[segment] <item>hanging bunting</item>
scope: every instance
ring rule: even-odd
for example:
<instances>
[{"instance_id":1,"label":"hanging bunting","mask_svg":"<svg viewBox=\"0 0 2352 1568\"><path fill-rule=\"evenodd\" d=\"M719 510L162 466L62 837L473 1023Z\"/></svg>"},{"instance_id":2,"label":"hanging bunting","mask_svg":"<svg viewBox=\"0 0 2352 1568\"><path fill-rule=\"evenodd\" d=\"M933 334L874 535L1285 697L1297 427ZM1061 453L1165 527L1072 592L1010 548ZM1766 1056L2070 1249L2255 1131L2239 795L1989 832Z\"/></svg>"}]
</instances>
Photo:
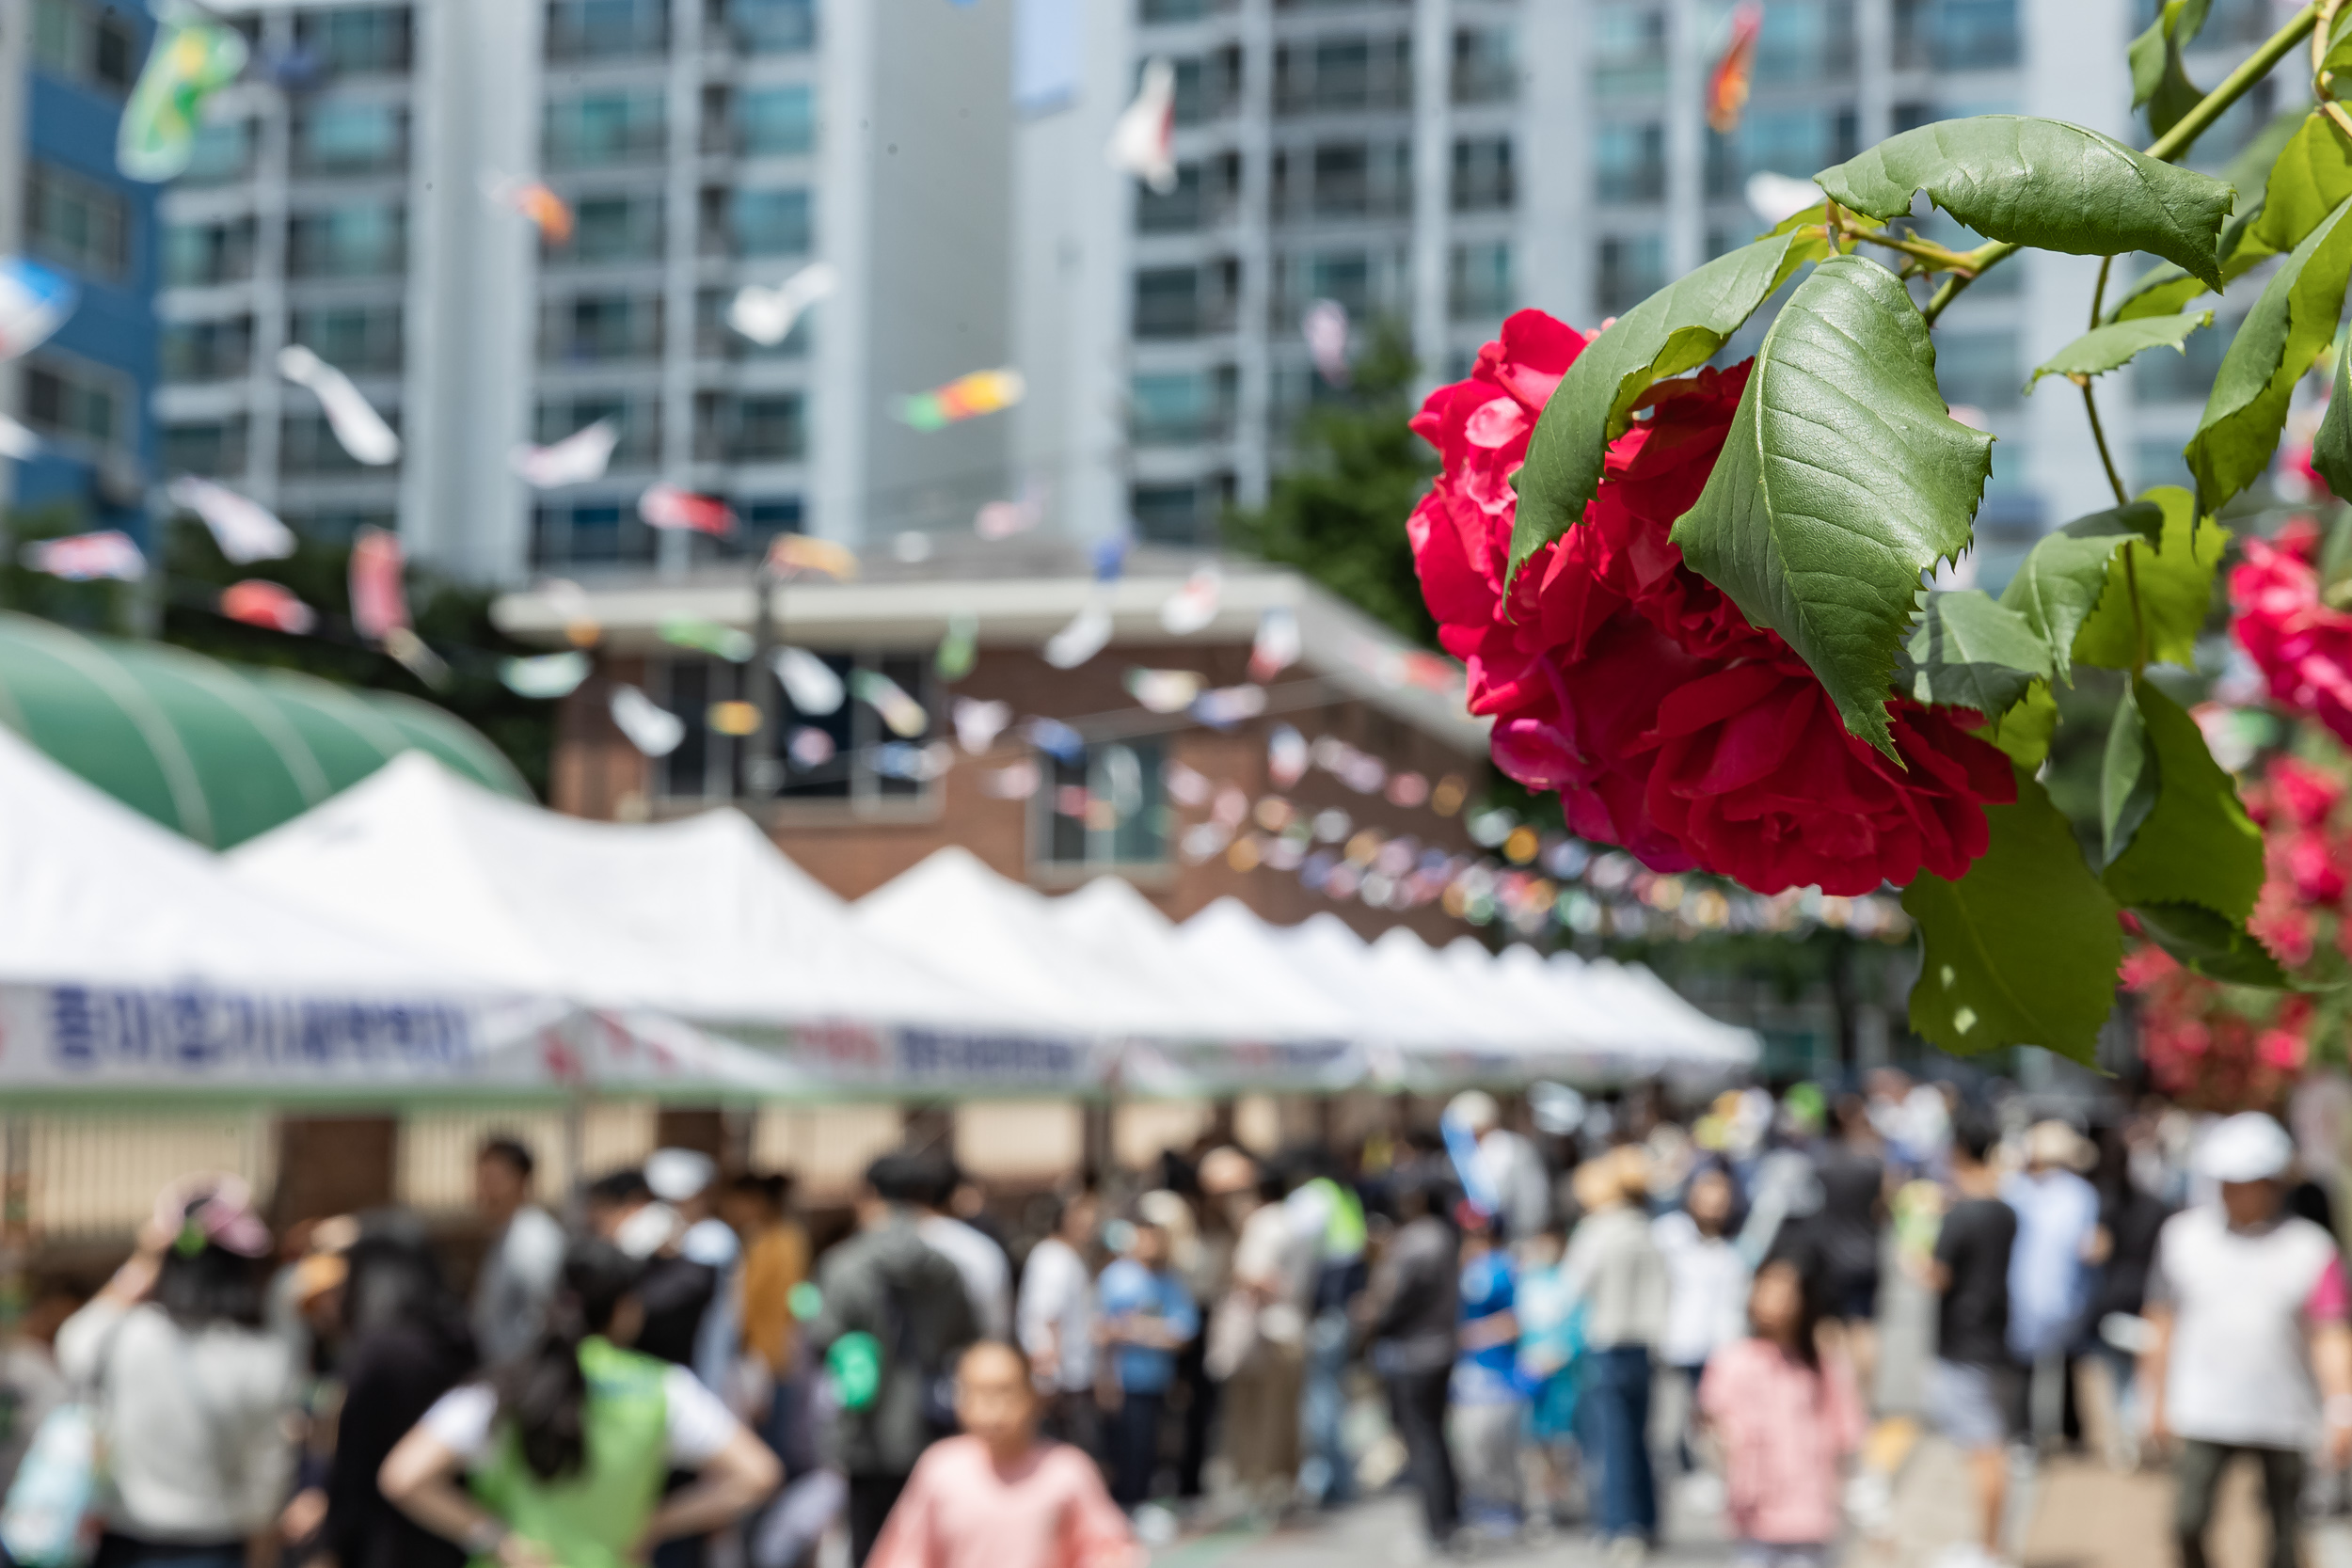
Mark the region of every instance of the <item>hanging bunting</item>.
<instances>
[{"instance_id":1,"label":"hanging bunting","mask_svg":"<svg viewBox=\"0 0 2352 1568\"><path fill-rule=\"evenodd\" d=\"M745 338L764 347L774 347L784 342L802 315L814 305L830 296L838 286L838 273L832 264L814 261L773 288L751 284L740 287L730 302L726 313L727 325Z\"/></svg>"},{"instance_id":2,"label":"hanging bunting","mask_svg":"<svg viewBox=\"0 0 2352 1568\"><path fill-rule=\"evenodd\" d=\"M665 482L653 484L639 497L638 511L641 520L655 530L694 531L720 538L732 535L738 520L730 506L721 498L691 492Z\"/></svg>"},{"instance_id":3,"label":"hanging bunting","mask_svg":"<svg viewBox=\"0 0 2352 1568\"><path fill-rule=\"evenodd\" d=\"M578 647L592 647L601 637L601 627L595 619L592 600L577 582L564 578L546 578L537 585L537 590L548 601L550 609L564 626L566 640Z\"/></svg>"},{"instance_id":4,"label":"hanging bunting","mask_svg":"<svg viewBox=\"0 0 2352 1568\"><path fill-rule=\"evenodd\" d=\"M1170 798L1182 806L1197 809L1209 801L1214 792L1211 781L1198 770L1181 762L1171 761L1164 765L1162 774L1164 786Z\"/></svg>"},{"instance_id":5,"label":"hanging bunting","mask_svg":"<svg viewBox=\"0 0 2352 1568\"><path fill-rule=\"evenodd\" d=\"M548 446L517 446L509 456L514 471L535 489L553 489L596 481L605 475L620 436L616 420L603 418Z\"/></svg>"},{"instance_id":6,"label":"hanging bunting","mask_svg":"<svg viewBox=\"0 0 2352 1568\"><path fill-rule=\"evenodd\" d=\"M1763 21L1763 7L1758 0L1740 0L1731 12L1726 41L1708 75L1706 99L1706 119L1710 129L1720 135L1729 136L1738 127L1750 95L1756 46Z\"/></svg>"},{"instance_id":7,"label":"hanging bunting","mask_svg":"<svg viewBox=\"0 0 2352 1568\"><path fill-rule=\"evenodd\" d=\"M1222 574L1219 567L1212 563L1195 569L1182 587L1162 604L1159 616L1164 630L1174 636L1190 636L1206 628L1215 621L1221 598Z\"/></svg>"},{"instance_id":8,"label":"hanging bunting","mask_svg":"<svg viewBox=\"0 0 2352 1568\"><path fill-rule=\"evenodd\" d=\"M1041 783L1040 769L1033 761L1025 759L983 774L982 786L984 792L993 798L1005 800L1026 800L1034 796Z\"/></svg>"},{"instance_id":9,"label":"hanging bunting","mask_svg":"<svg viewBox=\"0 0 2352 1568\"><path fill-rule=\"evenodd\" d=\"M860 669L851 672L848 681L852 694L874 708L893 734L905 740L922 735L930 725L928 711L890 677L878 671Z\"/></svg>"},{"instance_id":10,"label":"hanging bunting","mask_svg":"<svg viewBox=\"0 0 2352 1568\"><path fill-rule=\"evenodd\" d=\"M38 435L19 421L4 414L0 414L0 456L22 462L30 460L40 454L45 445Z\"/></svg>"},{"instance_id":11,"label":"hanging bunting","mask_svg":"<svg viewBox=\"0 0 2352 1568\"><path fill-rule=\"evenodd\" d=\"M1243 685L1203 691L1191 705L1191 716L1199 722L1214 728L1225 729L1263 714L1266 705L1266 689L1254 685Z\"/></svg>"},{"instance_id":12,"label":"hanging bunting","mask_svg":"<svg viewBox=\"0 0 2352 1568\"><path fill-rule=\"evenodd\" d=\"M796 532L779 533L770 545L766 559L770 570L787 578L803 573L817 573L843 582L858 576L858 558L848 546L835 541Z\"/></svg>"},{"instance_id":13,"label":"hanging bunting","mask_svg":"<svg viewBox=\"0 0 2352 1568\"><path fill-rule=\"evenodd\" d=\"M659 705L641 689L632 685L621 684L612 687L608 705L612 718L633 747L649 758L662 758L676 750L686 736L686 725L680 718Z\"/></svg>"},{"instance_id":14,"label":"hanging bunting","mask_svg":"<svg viewBox=\"0 0 2352 1568\"><path fill-rule=\"evenodd\" d=\"M19 256L0 260L0 360L15 359L46 341L72 315L78 302L78 284L66 273ZM30 455L10 451L11 456Z\"/></svg>"},{"instance_id":15,"label":"hanging bunting","mask_svg":"<svg viewBox=\"0 0 2352 1568\"><path fill-rule=\"evenodd\" d=\"M147 562L136 543L121 531L106 530L32 542L21 548L20 561L29 569L73 582L106 578L135 582L145 577Z\"/></svg>"},{"instance_id":16,"label":"hanging bunting","mask_svg":"<svg viewBox=\"0 0 2352 1568\"><path fill-rule=\"evenodd\" d=\"M751 659L755 650L755 639L746 631L691 616L673 615L661 619L657 633L663 641L672 645L708 653L734 663L741 663Z\"/></svg>"},{"instance_id":17,"label":"hanging bunting","mask_svg":"<svg viewBox=\"0 0 2352 1568\"><path fill-rule=\"evenodd\" d=\"M814 726L797 726L792 729L787 739L787 756L794 765L806 771L825 766L834 760L836 754L836 743L829 731Z\"/></svg>"},{"instance_id":18,"label":"hanging bunting","mask_svg":"<svg viewBox=\"0 0 2352 1568\"><path fill-rule=\"evenodd\" d=\"M1319 376L1332 388L1344 388L1349 384L1351 370L1349 356L1350 321L1344 306L1334 299L1319 298L1310 304L1301 319L1301 334L1309 349L1311 359Z\"/></svg>"},{"instance_id":19,"label":"hanging bunting","mask_svg":"<svg viewBox=\"0 0 2352 1568\"><path fill-rule=\"evenodd\" d=\"M951 685L968 676L976 666L978 627L978 617L967 610L950 613L946 630L935 655L934 671L941 681Z\"/></svg>"},{"instance_id":20,"label":"hanging bunting","mask_svg":"<svg viewBox=\"0 0 2352 1568\"><path fill-rule=\"evenodd\" d=\"M500 661L500 677L502 684L516 694L528 698L546 700L567 696L583 683L591 672L591 661L586 655L576 650L526 657L506 657Z\"/></svg>"},{"instance_id":21,"label":"hanging bunting","mask_svg":"<svg viewBox=\"0 0 2352 1568\"><path fill-rule=\"evenodd\" d=\"M190 165L204 103L212 94L238 79L250 53L244 35L189 7L174 8L160 20L144 65L124 106L118 127L116 165L125 178L152 184L171 180L184 172Z\"/></svg>"},{"instance_id":22,"label":"hanging bunting","mask_svg":"<svg viewBox=\"0 0 2352 1568\"><path fill-rule=\"evenodd\" d=\"M404 582L405 562L398 535L381 529L363 527L356 532L349 558L348 586L351 619L359 636L368 642L382 644L392 631L408 627L410 621Z\"/></svg>"},{"instance_id":23,"label":"hanging bunting","mask_svg":"<svg viewBox=\"0 0 2352 1568\"><path fill-rule=\"evenodd\" d=\"M244 579L222 589L216 605L223 617L260 628L295 635L307 635L316 627L316 612L281 584L264 579Z\"/></svg>"},{"instance_id":24,"label":"hanging bunting","mask_svg":"<svg viewBox=\"0 0 2352 1568\"><path fill-rule=\"evenodd\" d=\"M1107 604L1100 595L1090 596L1071 621L1046 642L1042 656L1052 667L1066 670L1079 668L1106 647L1113 634L1113 620Z\"/></svg>"},{"instance_id":25,"label":"hanging bunting","mask_svg":"<svg viewBox=\"0 0 2352 1568\"><path fill-rule=\"evenodd\" d=\"M901 422L917 431L930 432L1018 405L1025 395L1025 381L1017 370L1003 368L970 372L928 392L897 398L893 413Z\"/></svg>"},{"instance_id":26,"label":"hanging bunting","mask_svg":"<svg viewBox=\"0 0 2352 1568\"><path fill-rule=\"evenodd\" d=\"M780 646L771 655L771 665L797 713L809 717L824 717L838 711L846 698L846 689L839 673L827 662L807 650L791 646Z\"/></svg>"},{"instance_id":27,"label":"hanging bunting","mask_svg":"<svg viewBox=\"0 0 2352 1568\"><path fill-rule=\"evenodd\" d=\"M1295 612L1288 607L1272 607L1263 613L1253 641L1248 669L1249 678L1262 684L1269 683L1282 671L1298 662L1303 651L1303 641Z\"/></svg>"},{"instance_id":28,"label":"hanging bunting","mask_svg":"<svg viewBox=\"0 0 2352 1568\"><path fill-rule=\"evenodd\" d=\"M240 565L258 560L285 558L294 553L297 542L293 531L268 509L228 487L190 475L183 475L171 481L167 493L175 504L197 515L207 526L223 558Z\"/></svg>"},{"instance_id":29,"label":"hanging bunting","mask_svg":"<svg viewBox=\"0 0 2352 1568\"><path fill-rule=\"evenodd\" d=\"M1156 55L1145 63L1136 96L1117 119L1105 154L1112 167L1140 180L1156 194L1165 195L1176 190L1179 177L1173 150L1176 76L1172 63Z\"/></svg>"},{"instance_id":30,"label":"hanging bunting","mask_svg":"<svg viewBox=\"0 0 2352 1568\"><path fill-rule=\"evenodd\" d=\"M977 756L986 754L1011 722L1012 711L1009 705L1001 701L957 697L952 704L952 721L959 742L968 753Z\"/></svg>"},{"instance_id":31,"label":"hanging bunting","mask_svg":"<svg viewBox=\"0 0 2352 1568\"><path fill-rule=\"evenodd\" d=\"M975 531L983 540L997 542L1032 531L1043 519L1043 487L1032 483L1025 486L1019 499L993 500L982 505L975 515Z\"/></svg>"},{"instance_id":32,"label":"hanging bunting","mask_svg":"<svg viewBox=\"0 0 2352 1568\"><path fill-rule=\"evenodd\" d=\"M1186 670L1164 670L1130 668L1124 677L1125 689L1142 707L1155 714L1171 714L1183 711L1191 705L1203 689L1204 680L1198 673Z\"/></svg>"},{"instance_id":33,"label":"hanging bunting","mask_svg":"<svg viewBox=\"0 0 2352 1568\"><path fill-rule=\"evenodd\" d=\"M494 204L518 214L532 223L548 246L560 247L569 244L575 232L575 214L570 205L546 183L486 173L480 182L485 198Z\"/></svg>"},{"instance_id":34,"label":"hanging bunting","mask_svg":"<svg viewBox=\"0 0 2352 1568\"><path fill-rule=\"evenodd\" d=\"M1058 721L1042 717L1031 717L1024 726L1024 732L1030 744L1053 756L1057 761L1066 766L1075 767L1084 761L1086 751L1085 740L1074 728Z\"/></svg>"},{"instance_id":35,"label":"hanging bunting","mask_svg":"<svg viewBox=\"0 0 2352 1568\"><path fill-rule=\"evenodd\" d=\"M1310 761L1310 750L1301 733L1290 724L1279 724L1268 735L1268 766L1269 777L1277 788L1287 790L1296 784L1306 771Z\"/></svg>"},{"instance_id":36,"label":"hanging bunting","mask_svg":"<svg viewBox=\"0 0 2352 1568\"><path fill-rule=\"evenodd\" d=\"M342 371L322 360L313 351L296 343L280 348L277 362L282 377L311 391L318 400L339 444L354 461L372 467L393 464L402 452L401 439Z\"/></svg>"}]
</instances>

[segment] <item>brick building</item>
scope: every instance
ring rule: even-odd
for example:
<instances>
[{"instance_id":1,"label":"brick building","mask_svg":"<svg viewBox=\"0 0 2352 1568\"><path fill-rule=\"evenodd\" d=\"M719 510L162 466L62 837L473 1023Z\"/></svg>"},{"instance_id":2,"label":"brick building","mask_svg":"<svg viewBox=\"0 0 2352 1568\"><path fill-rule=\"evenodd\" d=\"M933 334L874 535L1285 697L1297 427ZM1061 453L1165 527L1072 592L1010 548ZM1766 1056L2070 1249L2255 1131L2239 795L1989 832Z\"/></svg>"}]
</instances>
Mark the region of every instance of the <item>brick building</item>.
<instances>
[{"instance_id":1,"label":"brick building","mask_svg":"<svg viewBox=\"0 0 2352 1568\"><path fill-rule=\"evenodd\" d=\"M495 613L509 633L555 647L594 623L596 673L564 704L549 805L594 819L661 817L731 802L752 813L787 855L844 897L858 898L946 845L961 845L1009 878L1055 893L1106 872L1125 877L1179 921L1226 894L1281 924L1330 908L1368 936L1401 923L1439 942L1468 929L1432 902L1406 909L1312 892L1255 810L1269 796L1282 798L1301 820L1334 812L1315 844L1335 855L1365 829L1422 854L1473 852L1447 779L1475 790L1487 762L1485 725L1464 714L1458 669L1422 654L1294 573L1248 562L1139 551L1117 581L1096 582L1077 549L1054 544L980 546L975 542L915 563L871 562L850 582L801 578L775 592L777 641L817 655L855 691L882 675L922 707L925 727L894 737L878 707L852 695L831 714L800 713L776 676L686 641L744 653L755 605L749 571L507 595ZM1137 672L1159 672L1179 694L1190 675L1205 692L1246 686L1254 637L1269 610L1295 617L1299 658L1263 686L1264 711L1220 728L1185 712L1153 713L1130 690ZM721 705L756 696L754 677L775 687L774 752L787 764L781 787L759 790L752 738L728 736ZM680 720L686 737L665 757L646 757L613 722L610 698L621 683L636 686ZM1287 790L1270 777L1269 736L1286 724L1327 759L1352 753L1380 762L1379 782L1313 765ZM1091 603L1109 617L1107 644L1074 669L1048 663L1044 645ZM1205 626L1185 635L1168 630L1162 610L1204 565L1221 571L1221 589ZM983 754L952 743L958 703L1002 703L1009 724ZM1252 809L1240 849L1187 833L1216 819L1216 795L1236 789ZM943 680L935 653L957 626L977 631L977 658L961 679ZM820 725L834 756L817 768L789 761L794 736ZM1031 719L1069 726L1059 756L1035 739Z\"/></svg>"}]
</instances>

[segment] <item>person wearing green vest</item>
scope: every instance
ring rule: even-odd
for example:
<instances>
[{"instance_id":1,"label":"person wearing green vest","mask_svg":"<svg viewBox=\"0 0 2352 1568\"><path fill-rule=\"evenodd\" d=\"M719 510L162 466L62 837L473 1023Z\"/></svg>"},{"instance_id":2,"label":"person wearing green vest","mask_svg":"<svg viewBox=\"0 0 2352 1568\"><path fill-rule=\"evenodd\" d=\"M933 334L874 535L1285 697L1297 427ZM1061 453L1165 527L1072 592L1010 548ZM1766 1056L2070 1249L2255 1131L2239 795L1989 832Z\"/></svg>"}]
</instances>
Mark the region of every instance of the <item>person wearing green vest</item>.
<instances>
[{"instance_id":1,"label":"person wearing green vest","mask_svg":"<svg viewBox=\"0 0 2352 1568\"><path fill-rule=\"evenodd\" d=\"M1316 1267L1312 1319L1309 1324L1300 1421L1304 1456L1299 1474L1300 1490L1311 1505L1331 1507L1354 1500L1353 1465L1342 1443L1341 1427L1345 1406L1344 1381L1353 1334L1349 1309L1367 1283L1366 1248L1368 1229L1361 1200L1353 1186L1336 1179L1336 1164L1328 1154L1317 1149L1307 1157L1317 1173L1289 1195L1284 1207L1296 1233L1316 1238Z\"/></svg>"},{"instance_id":2,"label":"person wearing green vest","mask_svg":"<svg viewBox=\"0 0 2352 1568\"><path fill-rule=\"evenodd\" d=\"M634 1293L643 1266L607 1242L574 1243L539 1343L487 1383L469 1384L443 1396L388 1456L378 1478L383 1495L421 1525L465 1546L473 1568L617 1568L643 1562L655 1543L707 1533L743 1516L776 1490L781 1470L771 1452L686 1370L627 1349L644 1315ZM700 1472L694 1483L663 1497L663 1479L672 1468Z\"/></svg>"}]
</instances>

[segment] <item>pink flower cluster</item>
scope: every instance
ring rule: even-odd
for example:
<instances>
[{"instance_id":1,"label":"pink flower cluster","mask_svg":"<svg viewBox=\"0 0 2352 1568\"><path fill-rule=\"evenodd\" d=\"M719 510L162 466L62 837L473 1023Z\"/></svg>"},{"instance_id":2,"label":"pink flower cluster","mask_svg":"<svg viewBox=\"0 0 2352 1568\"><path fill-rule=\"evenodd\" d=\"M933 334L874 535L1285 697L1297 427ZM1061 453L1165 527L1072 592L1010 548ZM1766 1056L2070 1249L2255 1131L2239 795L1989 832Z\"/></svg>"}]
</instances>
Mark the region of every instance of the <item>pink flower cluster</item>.
<instances>
[{"instance_id":1,"label":"pink flower cluster","mask_svg":"<svg viewBox=\"0 0 2352 1568\"><path fill-rule=\"evenodd\" d=\"M1660 383L1633 428L1611 446L1601 484L1581 525L1532 556L1507 592L1503 588L1518 499L1511 480L1524 459L1536 419L1587 339L1533 309L1514 315L1481 354L1469 379L1433 392L1412 424L1442 455L1442 471L1407 523L1423 590L1445 648L1468 663L1471 711L1495 717L1491 752L1500 768L1532 788L1558 791L1572 832L1623 846L1658 872L1705 868L1765 894L1810 884L1848 896L1911 880L1922 869L1955 879L1987 847L1983 804L2014 800L2015 776L2002 752L1968 733L1978 715L1896 700L1890 716L1900 768L1847 732L1818 679L1775 633L1751 626L1729 597L1687 566L1668 532L1701 493L1722 449L1749 366Z\"/></svg>"},{"instance_id":2,"label":"pink flower cluster","mask_svg":"<svg viewBox=\"0 0 2352 1568\"><path fill-rule=\"evenodd\" d=\"M2264 674L2271 698L2289 709L2313 717L2340 737L2352 741L2352 614L2327 606L2316 568L2317 531L2306 522L2283 529L2274 544L2249 538L2243 544L2243 561L2229 576L2233 635Z\"/></svg>"}]
</instances>

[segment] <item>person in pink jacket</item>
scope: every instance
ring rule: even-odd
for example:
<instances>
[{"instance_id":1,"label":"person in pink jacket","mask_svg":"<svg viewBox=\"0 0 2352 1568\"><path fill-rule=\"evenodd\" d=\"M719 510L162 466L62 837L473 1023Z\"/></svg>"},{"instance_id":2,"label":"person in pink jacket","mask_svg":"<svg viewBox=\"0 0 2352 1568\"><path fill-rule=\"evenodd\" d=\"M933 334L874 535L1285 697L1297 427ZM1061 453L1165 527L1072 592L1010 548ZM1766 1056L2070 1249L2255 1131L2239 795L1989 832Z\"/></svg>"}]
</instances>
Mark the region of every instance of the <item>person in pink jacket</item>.
<instances>
[{"instance_id":1,"label":"person in pink jacket","mask_svg":"<svg viewBox=\"0 0 2352 1568\"><path fill-rule=\"evenodd\" d=\"M1720 1348L1708 1361L1698 1392L1699 1411L1717 1441L1724 1475L1727 1514L1740 1568L1820 1568L1831 1560L1840 1526L1843 1462L1863 1441L1865 1416L1854 1375L1836 1328L1820 1323L1820 1306L1795 1263L1769 1260L1756 1276L1748 1304L1752 1336Z\"/></svg>"}]
</instances>

